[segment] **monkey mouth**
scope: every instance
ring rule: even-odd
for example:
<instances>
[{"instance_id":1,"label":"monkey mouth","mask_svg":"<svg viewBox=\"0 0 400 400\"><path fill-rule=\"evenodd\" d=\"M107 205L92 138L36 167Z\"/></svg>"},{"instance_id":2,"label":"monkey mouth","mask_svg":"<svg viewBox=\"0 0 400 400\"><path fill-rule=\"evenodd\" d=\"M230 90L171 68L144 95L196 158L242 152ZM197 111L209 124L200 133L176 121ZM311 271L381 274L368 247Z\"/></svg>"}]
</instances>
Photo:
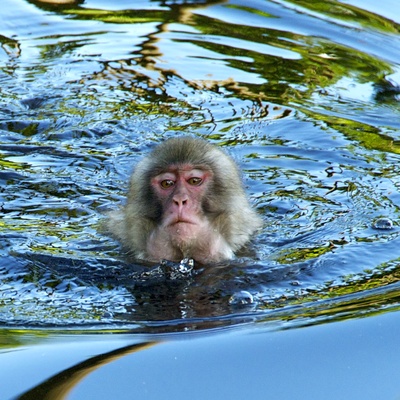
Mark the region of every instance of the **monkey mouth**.
<instances>
[{"instance_id":1,"label":"monkey mouth","mask_svg":"<svg viewBox=\"0 0 400 400\"><path fill-rule=\"evenodd\" d=\"M164 227L172 228L187 225L187 226L192 225L198 225L198 221L190 216L179 214L181 213L178 213L171 215L166 219L164 223Z\"/></svg>"},{"instance_id":2,"label":"monkey mouth","mask_svg":"<svg viewBox=\"0 0 400 400\"><path fill-rule=\"evenodd\" d=\"M195 224L194 222L187 219L177 219L173 221L170 225L171 226L179 225L180 224Z\"/></svg>"},{"instance_id":3,"label":"monkey mouth","mask_svg":"<svg viewBox=\"0 0 400 400\"><path fill-rule=\"evenodd\" d=\"M170 219L167 223L166 226L170 227L174 227L188 225L197 225L196 220L193 219L185 216L180 215L176 215Z\"/></svg>"}]
</instances>

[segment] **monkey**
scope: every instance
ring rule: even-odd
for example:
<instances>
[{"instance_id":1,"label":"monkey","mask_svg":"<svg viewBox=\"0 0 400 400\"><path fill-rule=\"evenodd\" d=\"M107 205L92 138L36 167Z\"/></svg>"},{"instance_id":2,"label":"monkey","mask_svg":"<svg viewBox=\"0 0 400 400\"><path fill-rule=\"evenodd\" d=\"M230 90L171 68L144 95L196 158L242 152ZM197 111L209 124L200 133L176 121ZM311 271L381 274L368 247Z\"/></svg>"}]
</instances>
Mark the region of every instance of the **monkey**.
<instances>
[{"instance_id":1,"label":"monkey","mask_svg":"<svg viewBox=\"0 0 400 400\"><path fill-rule=\"evenodd\" d=\"M108 214L107 228L136 259L159 262L162 258L175 262L189 257L202 264L215 263L232 259L235 253L247 243L255 232L262 227L262 219L251 206L246 196L239 169L233 159L221 149L205 140L189 136L182 136L168 139L160 144L138 163L131 176L126 204L119 209Z\"/></svg>"}]
</instances>

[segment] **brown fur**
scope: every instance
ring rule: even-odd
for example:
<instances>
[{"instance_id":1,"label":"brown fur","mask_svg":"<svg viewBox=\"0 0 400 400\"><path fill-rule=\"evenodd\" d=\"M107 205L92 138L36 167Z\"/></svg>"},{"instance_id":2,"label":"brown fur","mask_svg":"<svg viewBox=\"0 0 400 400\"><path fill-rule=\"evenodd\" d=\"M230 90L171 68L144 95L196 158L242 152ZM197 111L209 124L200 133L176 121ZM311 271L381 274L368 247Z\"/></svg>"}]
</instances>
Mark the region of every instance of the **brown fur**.
<instances>
[{"instance_id":1,"label":"brown fur","mask_svg":"<svg viewBox=\"0 0 400 400\"><path fill-rule=\"evenodd\" d=\"M191 257L200 262L218 261L228 258L232 258L234 252L248 242L251 236L262 224L261 219L250 206L242 185L240 173L234 161L221 150L204 140L188 137L181 137L168 140L158 146L136 166L130 180L130 185L126 205L120 209L110 214L108 222L108 228L121 242L124 246L138 258L160 261L155 257L179 260L184 257ZM191 240L187 251L176 246L170 245L158 228L162 221L163 208L150 183L152 178L165 171L169 166L189 164L196 168L211 170L213 176L207 194L202 200L201 208L209 226L208 233L195 241ZM148 244L152 234L152 238L160 238L160 241L151 242L153 251L149 251ZM212 249L207 246L217 246L219 244L220 248Z\"/></svg>"}]
</instances>

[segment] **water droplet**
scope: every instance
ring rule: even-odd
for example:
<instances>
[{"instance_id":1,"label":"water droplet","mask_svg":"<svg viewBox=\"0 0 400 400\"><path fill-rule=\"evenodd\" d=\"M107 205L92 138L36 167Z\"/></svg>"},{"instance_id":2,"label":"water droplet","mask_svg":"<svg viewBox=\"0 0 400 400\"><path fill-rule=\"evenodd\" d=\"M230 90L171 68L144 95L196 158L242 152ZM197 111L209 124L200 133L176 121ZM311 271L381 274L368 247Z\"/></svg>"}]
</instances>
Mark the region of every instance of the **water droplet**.
<instances>
[{"instance_id":1,"label":"water droplet","mask_svg":"<svg viewBox=\"0 0 400 400\"><path fill-rule=\"evenodd\" d=\"M373 228L383 230L388 230L393 229L393 223L390 219L385 217L381 217L381 218L376 219L373 224Z\"/></svg>"},{"instance_id":2,"label":"water droplet","mask_svg":"<svg viewBox=\"0 0 400 400\"><path fill-rule=\"evenodd\" d=\"M240 306L245 305L249 305L254 303L254 298L252 294L246 291L242 291L235 293L230 297L229 302L230 305Z\"/></svg>"}]
</instances>

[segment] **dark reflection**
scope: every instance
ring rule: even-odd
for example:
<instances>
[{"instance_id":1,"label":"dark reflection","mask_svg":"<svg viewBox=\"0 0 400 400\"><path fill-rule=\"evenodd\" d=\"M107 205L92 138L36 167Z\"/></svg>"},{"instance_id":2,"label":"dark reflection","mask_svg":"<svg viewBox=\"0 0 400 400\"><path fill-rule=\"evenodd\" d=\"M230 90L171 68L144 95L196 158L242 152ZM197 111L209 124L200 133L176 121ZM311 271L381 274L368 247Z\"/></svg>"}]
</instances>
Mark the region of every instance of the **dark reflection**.
<instances>
[{"instance_id":1,"label":"dark reflection","mask_svg":"<svg viewBox=\"0 0 400 400\"><path fill-rule=\"evenodd\" d=\"M108 363L112 362L123 356L139 351L144 350L158 342L148 342L124 347L116 350L93 357L71 367L53 376L44 382L24 393L16 397L15 400L61 400L67 398L68 393L87 375Z\"/></svg>"},{"instance_id":2,"label":"dark reflection","mask_svg":"<svg viewBox=\"0 0 400 400\"><path fill-rule=\"evenodd\" d=\"M262 316L261 311L299 298L301 289L294 285L292 293L287 290L295 279L301 279L312 271L313 266L309 263L298 263L291 266L280 266L264 269L256 264L251 268L248 262L203 266L195 265L194 269L184 269L177 263L168 263L157 266L150 266L103 260L70 260L65 258L35 254L20 255L20 275L15 269L15 259L13 268L15 279L22 279L24 283L20 288L13 286L22 294L27 291L35 294L36 300L29 298L30 305L35 311L35 316L29 325L40 327L65 326L66 324L86 326L111 326L118 323L135 332L152 332L156 333L217 328L252 322ZM242 291L247 291L256 298L253 304L233 304L231 298ZM20 318L28 318L27 309L18 311ZM42 313L46 314L44 320L39 319ZM278 294L278 285L283 288ZM18 324L17 316L14 321Z\"/></svg>"},{"instance_id":3,"label":"dark reflection","mask_svg":"<svg viewBox=\"0 0 400 400\"><path fill-rule=\"evenodd\" d=\"M289 327L317 324L382 313L398 309L399 299L398 293L400 270L396 262L388 264L383 270L367 275L363 273L347 277L346 283L329 282L318 284L318 276L324 272L318 262L300 262L289 265L277 265L266 269L258 265L254 266L235 264L201 267L192 276L175 279L152 277L150 272L139 265L109 263L107 271L104 261L100 261L101 269L94 269L94 262L87 263L53 257L39 261L36 256L29 275L24 266L17 270L15 263L10 278L31 282L30 290L41 288L43 294L36 294L38 301L44 294L47 298L44 304L35 305L34 299L29 300L36 317L28 323L32 327L78 326L105 329L119 326L133 333L165 333L225 328L251 323L275 322L279 328L283 322L290 322ZM239 296L244 292L252 298L252 302L242 303L232 302L232 298ZM22 299L26 289L15 287ZM20 309L21 318L26 319L27 309ZM130 304L127 292L135 300ZM37 322L43 312L43 321ZM11 319L6 325L12 326ZM126 292L121 292L122 286Z\"/></svg>"},{"instance_id":4,"label":"dark reflection","mask_svg":"<svg viewBox=\"0 0 400 400\"><path fill-rule=\"evenodd\" d=\"M400 85L390 81L389 79L382 79L381 81L374 84L375 90L375 97L378 102L384 103L388 103L397 104L400 98Z\"/></svg>"}]
</instances>

